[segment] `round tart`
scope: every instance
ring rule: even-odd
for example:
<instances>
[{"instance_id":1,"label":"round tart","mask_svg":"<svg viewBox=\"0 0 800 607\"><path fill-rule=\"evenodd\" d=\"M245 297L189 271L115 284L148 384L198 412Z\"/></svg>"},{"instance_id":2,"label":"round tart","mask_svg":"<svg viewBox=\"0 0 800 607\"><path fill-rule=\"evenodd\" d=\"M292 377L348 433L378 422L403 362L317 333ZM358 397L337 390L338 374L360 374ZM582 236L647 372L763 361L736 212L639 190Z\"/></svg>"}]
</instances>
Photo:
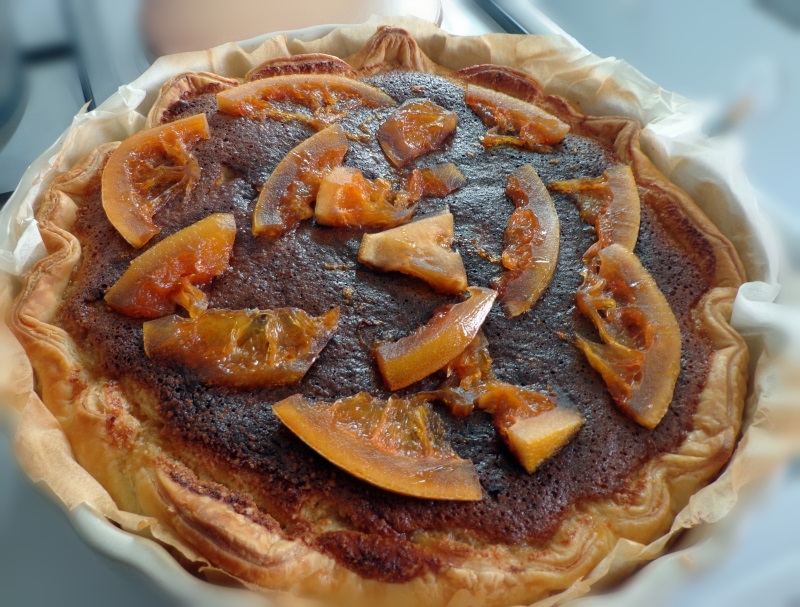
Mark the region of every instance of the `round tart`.
<instances>
[{"instance_id":1,"label":"round tart","mask_svg":"<svg viewBox=\"0 0 800 607\"><path fill-rule=\"evenodd\" d=\"M10 323L34 366L42 399L61 423L78 461L108 490L120 508L156 518L181 543L221 570L254 586L351 604L506 605L535 602L573 585L625 540L646 544L663 534L693 493L712 479L731 455L738 434L746 386L747 349L726 321L744 272L734 249L684 192L663 177L640 150L638 122L624 117L587 117L565 99L549 95L525 72L481 64L456 71L432 63L405 31L385 26L354 56L300 55L266 62L240 80L200 72L183 74L165 83L143 131L120 143L103 144L46 190L36 217L49 254L27 275ZM619 576L637 565L630 561L614 569Z\"/></svg>"}]
</instances>

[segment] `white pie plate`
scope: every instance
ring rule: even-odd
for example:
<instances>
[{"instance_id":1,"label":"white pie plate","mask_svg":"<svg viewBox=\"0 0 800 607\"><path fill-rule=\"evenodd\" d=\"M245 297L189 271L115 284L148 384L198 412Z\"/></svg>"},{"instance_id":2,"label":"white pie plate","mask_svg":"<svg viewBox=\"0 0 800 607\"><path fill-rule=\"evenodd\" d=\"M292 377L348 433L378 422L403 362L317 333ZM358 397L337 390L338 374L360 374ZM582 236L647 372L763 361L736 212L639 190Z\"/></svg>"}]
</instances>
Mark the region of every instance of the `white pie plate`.
<instances>
[{"instance_id":1,"label":"white pie plate","mask_svg":"<svg viewBox=\"0 0 800 607\"><path fill-rule=\"evenodd\" d=\"M122 530L84 503L65 512L71 524L86 543L114 561L126 564L142 572L167 595L181 604L202 607L224 605L232 607L247 607L269 603L263 596L244 590L227 588L206 582L190 574L157 542ZM579 599L570 604L583 607L639 607L644 604L653 604L653 596L664 596L663 589L680 587L695 573L718 560L730 546L735 536L737 521L746 506L740 503L733 512L715 525L705 525L685 534L672 551L649 564L612 593ZM25 191L31 187L37 175L64 143L63 135L55 144L38 158L25 173L15 194L0 213L0 241L5 242L9 233L9 225ZM754 228L752 236L762 250L761 280L774 286L776 280L778 255L774 245L776 241L763 217L754 206L750 213ZM284 32L288 39L314 40L327 34L341 25L322 25L295 31L270 33L238 44L246 50L254 49L263 41ZM97 108L96 112L119 106L125 93L122 89ZM775 288L762 289L762 299L768 300L776 294ZM758 308L757 304L748 321L751 327L757 325ZM0 250L0 268L12 266L14 261L4 260ZM681 547L691 547L691 557L684 555ZM768 284L755 283L752 290L757 291Z\"/></svg>"}]
</instances>

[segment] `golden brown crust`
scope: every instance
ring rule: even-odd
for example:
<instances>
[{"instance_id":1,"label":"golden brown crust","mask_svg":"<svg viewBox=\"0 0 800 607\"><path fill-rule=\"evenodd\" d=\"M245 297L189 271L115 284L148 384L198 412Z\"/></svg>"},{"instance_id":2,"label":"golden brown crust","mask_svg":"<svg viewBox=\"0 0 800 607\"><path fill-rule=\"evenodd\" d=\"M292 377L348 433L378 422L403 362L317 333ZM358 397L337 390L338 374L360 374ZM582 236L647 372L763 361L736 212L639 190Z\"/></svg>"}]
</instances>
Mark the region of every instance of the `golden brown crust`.
<instances>
[{"instance_id":1,"label":"golden brown crust","mask_svg":"<svg viewBox=\"0 0 800 607\"><path fill-rule=\"evenodd\" d=\"M28 353L38 377L43 400L62 425L79 462L106 487L121 508L155 517L165 528L218 567L254 585L348 601L352 604L503 605L535 601L567 588L608 558L610 578L626 574L644 559L655 558L665 547L666 539L633 559L620 539L647 544L668 530L675 516L697 489L707 483L729 458L739 432L746 385L747 351L743 342L727 323L736 288L745 276L734 249L686 195L662 176L639 148L639 124L628 118L587 118L566 100L546 95L537 82L522 72L494 66L478 66L455 73L431 62L403 30L384 27L348 62L361 76L395 68L413 69L449 75L538 102L579 130L611 143L620 157L631 162L641 191L677 239L714 263L715 286L694 309L695 323L706 332L714 348L709 374L694 417L694 426L681 447L652 461L631 478L628 489L608 499L578 504L546 547L467 544L446 533L421 532L413 540L434 554L446 555L449 566L398 585L363 579L302 541L288 538L274 519L259 510L247 496L197 477L189 467L166 456L157 430L139 422L134 414L148 396L131 396L131 388L89 374L74 343L64 331L53 324L59 301L80 258L80 244L70 232L84 190L99 174L115 144L103 145L72 170L54 181L36 215L49 254L27 276L11 317L11 328ZM166 84L150 118L167 108L166 101L215 77L204 73L197 79L181 74ZM282 62L297 66L300 58Z\"/></svg>"}]
</instances>

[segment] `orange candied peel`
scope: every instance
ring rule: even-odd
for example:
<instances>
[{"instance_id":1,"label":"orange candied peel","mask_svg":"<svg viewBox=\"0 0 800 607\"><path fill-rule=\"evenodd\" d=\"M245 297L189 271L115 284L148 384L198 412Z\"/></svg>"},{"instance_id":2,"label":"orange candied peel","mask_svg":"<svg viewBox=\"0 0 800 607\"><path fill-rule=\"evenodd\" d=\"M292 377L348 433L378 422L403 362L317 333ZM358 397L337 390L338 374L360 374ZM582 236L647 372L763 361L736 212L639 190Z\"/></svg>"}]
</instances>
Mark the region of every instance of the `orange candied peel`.
<instances>
[{"instance_id":1,"label":"orange candied peel","mask_svg":"<svg viewBox=\"0 0 800 607\"><path fill-rule=\"evenodd\" d=\"M388 159L396 167L403 167L415 159L440 147L456 128L458 121L456 114L427 99L412 99L405 102L393 112L377 131L377 139Z\"/></svg>"},{"instance_id":2,"label":"orange candied peel","mask_svg":"<svg viewBox=\"0 0 800 607\"><path fill-rule=\"evenodd\" d=\"M347 107L360 106L382 108L396 105L395 100L380 89L358 80L335 74L290 74L254 80L217 93L217 104L220 112L237 116L256 117L267 115L277 110L275 103L286 102L302 105L312 110L319 129L345 115Z\"/></svg>"},{"instance_id":3,"label":"orange candied peel","mask_svg":"<svg viewBox=\"0 0 800 607\"><path fill-rule=\"evenodd\" d=\"M482 490L473 464L457 455L445 437L442 422L426 402L417 399L392 397L387 401L380 400L366 392L333 402L311 402L298 394L275 404L272 411L296 435L324 458L357 478L386 490L405 495L432 500L477 501L482 498Z\"/></svg>"},{"instance_id":4,"label":"orange candied peel","mask_svg":"<svg viewBox=\"0 0 800 607\"><path fill-rule=\"evenodd\" d=\"M364 235L358 252L358 261L372 268L384 271L396 271L421 278L440 292L451 293L464 292L469 284L461 255L451 249L454 231L453 215L447 209L445 212L377 233Z\"/></svg>"},{"instance_id":5,"label":"orange candied peel","mask_svg":"<svg viewBox=\"0 0 800 607\"><path fill-rule=\"evenodd\" d=\"M398 196L392 192L391 184L383 179L367 179L359 169L348 167L337 167L328 173L322 181L316 198L315 215L316 222L321 225L360 228L389 228L405 223L412 218L416 210L416 202Z\"/></svg>"},{"instance_id":6,"label":"orange candied peel","mask_svg":"<svg viewBox=\"0 0 800 607\"><path fill-rule=\"evenodd\" d=\"M409 335L396 341L381 343L374 348L375 357L385 382L390 390L398 390L414 383L444 367L464 350L476 336L488 314L497 295L494 290L478 287L469 287L470 298L460 303L444 306L436 310L430 321Z\"/></svg>"},{"instance_id":7,"label":"orange candied peel","mask_svg":"<svg viewBox=\"0 0 800 607\"><path fill-rule=\"evenodd\" d=\"M579 206L582 219L596 228L598 244L587 252L586 260L598 249L613 244L620 245L632 252L638 239L641 209L637 185L631 167L624 165L619 165L606 170L600 178L582 178L573 180L550 182L547 187L553 191L562 192L574 196Z\"/></svg>"},{"instance_id":8,"label":"orange candied peel","mask_svg":"<svg viewBox=\"0 0 800 607\"><path fill-rule=\"evenodd\" d=\"M102 173L102 204L109 221L132 247L140 248L161 231L153 221L153 217L165 204L184 201L200 178L200 170L197 162L190 153L189 149L192 144L210 137L209 125L205 114L198 114L137 133L125 139L111 155Z\"/></svg>"},{"instance_id":9,"label":"orange candied peel","mask_svg":"<svg viewBox=\"0 0 800 607\"><path fill-rule=\"evenodd\" d=\"M445 378L437 389L428 393L432 398L443 403L455 417L463 418L472 414L475 402L482 393L487 382L494 379L494 374L492 370L492 360L488 346L488 341L483 331L479 331L477 335L461 353L444 367Z\"/></svg>"},{"instance_id":10,"label":"orange candied peel","mask_svg":"<svg viewBox=\"0 0 800 607\"><path fill-rule=\"evenodd\" d=\"M195 314L206 308L206 297L197 286L207 283L228 268L236 233L236 224L232 214L215 213L165 238L134 259L122 276L105 294L105 300L110 307L128 316L143 318L155 318L174 312L177 302Z\"/></svg>"},{"instance_id":11,"label":"orange candied peel","mask_svg":"<svg viewBox=\"0 0 800 607\"><path fill-rule=\"evenodd\" d=\"M253 234L257 236L266 236L275 237L294 229L304 220L314 215L311 204L317 197L323 178L341 163L349 147L344 129L337 125L333 125L313 135L296 146L283 158L273 171L260 193L253 214Z\"/></svg>"},{"instance_id":12,"label":"orange candied peel","mask_svg":"<svg viewBox=\"0 0 800 607\"><path fill-rule=\"evenodd\" d=\"M144 345L146 354L155 360L172 362L194 371L204 383L239 388L254 388L292 384L302 379L332 337L338 326L339 308L335 308L318 317L311 316L303 310L295 308L280 308L269 310L206 310L191 318L184 318L174 315L144 323Z\"/></svg>"},{"instance_id":13,"label":"orange candied peel","mask_svg":"<svg viewBox=\"0 0 800 607\"><path fill-rule=\"evenodd\" d=\"M652 278L635 255L619 244L613 244L599 250L588 262L584 280L576 295L577 308L591 320L597 329L602 343L597 343L578 336L575 341L594 369L600 373L618 407L636 422L647 428L654 428L667 412L680 370L681 348L680 328L668 302Z\"/></svg>"},{"instance_id":14,"label":"orange candied peel","mask_svg":"<svg viewBox=\"0 0 800 607\"><path fill-rule=\"evenodd\" d=\"M467 105L477 114L490 129L482 139L484 146L507 144L527 147L535 151L549 151L550 146L561 142L569 131L569 125L533 104L500 92L474 85L468 84L466 88L465 100Z\"/></svg>"},{"instance_id":15,"label":"orange candied peel","mask_svg":"<svg viewBox=\"0 0 800 607\"><path fill-rule=\"evenodd\" d=\"M466 185L467 179L454 163L443 163L432 166L413 170L408 180L406 189L411 200L417 200L422 197L442 198Z\"/></svg>"},{"instance_id":16,"label":"orange candied peel","mask_svg":"<svg viewBox=\"0 0 800 607\"><path fill-rule=\"evenodd\" d=\"M502 256L502 263L507 270L495 283L499 296L509 316L513 317L528 311L541 296L552 280L558 260L560 233L560 222L554 205L546 188L531 165L525 164L509 177L506 187L506 193L516 207L508 221L504 236L505 246Z\"/></svg>"}]
</instances>

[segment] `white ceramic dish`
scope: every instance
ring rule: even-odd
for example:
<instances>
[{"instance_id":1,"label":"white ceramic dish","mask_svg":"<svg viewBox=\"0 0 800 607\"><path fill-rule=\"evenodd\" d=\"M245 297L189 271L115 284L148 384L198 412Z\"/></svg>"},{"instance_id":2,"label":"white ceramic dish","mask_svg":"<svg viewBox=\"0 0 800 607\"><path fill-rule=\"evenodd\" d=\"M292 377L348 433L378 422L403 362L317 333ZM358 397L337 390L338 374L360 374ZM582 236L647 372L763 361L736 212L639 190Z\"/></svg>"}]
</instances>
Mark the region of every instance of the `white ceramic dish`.
<instances>
[{"instance_id":1,"label":"white ceramic dish","mask_svg":"<svg viewBox=\"0 0 800 607\"><path fill-rule=\"evenodd\" d=\"M85 505L81 505L66 513L77 531L88 544L117 561L126 563L143 572L170 596L182 604L203 606L224 604L239 607L264 604L264 597L242 590L233 590L207 583L189 574L162 546L151 540L123 531ZM717 526L706 525L685 535L680 545L692 545L691 567L680 551L675 551L658 559L646 567L619 591L611 595L581 599L575 603L587 607L641 605L650 602L655 588L678 584L697 567L714 561L726 547L731 534L718 532ZM749 215L753 222L753 232L750 236L761 250L758 279L773 284L777 273L777 257L769 229L759 221L760 215L754 206ZM64 144L66 133L30 167L21 180L18 195L30 190L37 176ZM0 237L8 236L22 201L13 198L0 214ZM111 110L125 104L139 80L123 88L96 109L93 114ZM289 39L312 40L323 36L339 26L325 25L285 33ZM20 271L18 259L4 251L0 251L0 269ZM238 44L245 50L252 50L265 40L278 34L273 32ZM31 219L25 226L22 237L36 229ZM721 527L733 527L732 517L727 517ZM669 94L662 91L666 104L673 102ZM668 161L670 150L655 151L665 156ZM732 191L742 186L740 182L731 186Z\"/></svg>"}]
</instances>

